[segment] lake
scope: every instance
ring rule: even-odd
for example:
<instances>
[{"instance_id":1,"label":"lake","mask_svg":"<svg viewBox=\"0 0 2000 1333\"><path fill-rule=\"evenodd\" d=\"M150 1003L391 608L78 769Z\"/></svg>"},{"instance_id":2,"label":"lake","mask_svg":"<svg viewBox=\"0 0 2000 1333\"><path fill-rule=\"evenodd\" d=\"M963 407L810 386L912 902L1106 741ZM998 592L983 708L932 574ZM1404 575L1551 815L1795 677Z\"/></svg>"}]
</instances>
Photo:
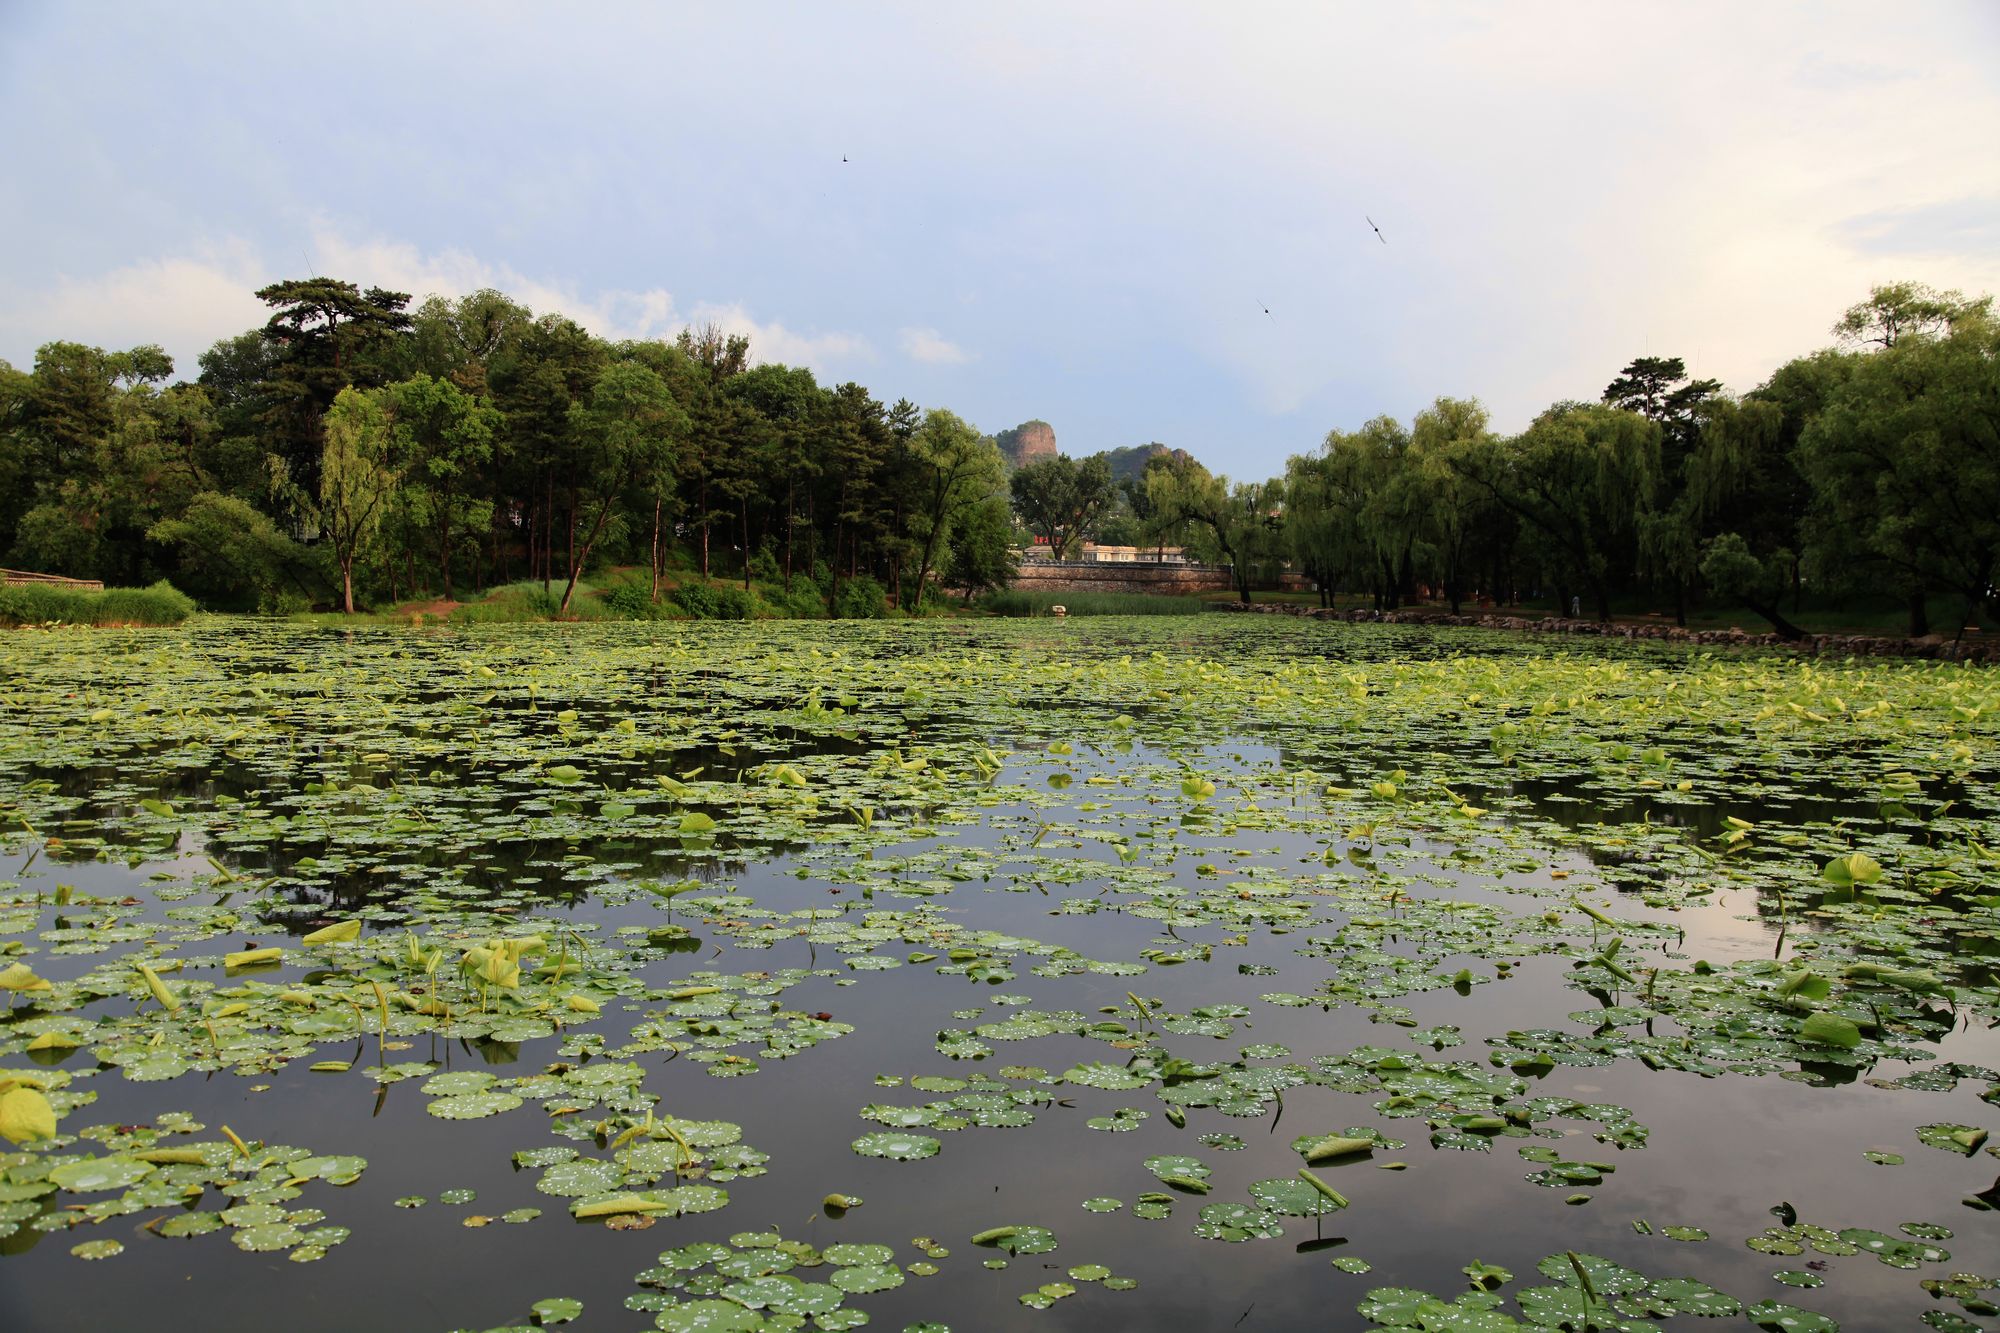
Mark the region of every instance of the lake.
<instances>
[{"instance_id":1,"label":"lake","mask_svg":"<svg viewBox=\"0 0 2000 1333\"><path fill-rule=\"evenodd\" d=\"M1218 616L973 622L578 625L348 632L206 617L177 630L13 632L0 639L0 1130L0 1324L17 1329L997 1329L1642 1328L1714 1319L1786 1330L1993 1327L2000 1298L2000 991L2000 687L1977 667L1521 640L1488 633Z\"/></svg>"}]
</instances>

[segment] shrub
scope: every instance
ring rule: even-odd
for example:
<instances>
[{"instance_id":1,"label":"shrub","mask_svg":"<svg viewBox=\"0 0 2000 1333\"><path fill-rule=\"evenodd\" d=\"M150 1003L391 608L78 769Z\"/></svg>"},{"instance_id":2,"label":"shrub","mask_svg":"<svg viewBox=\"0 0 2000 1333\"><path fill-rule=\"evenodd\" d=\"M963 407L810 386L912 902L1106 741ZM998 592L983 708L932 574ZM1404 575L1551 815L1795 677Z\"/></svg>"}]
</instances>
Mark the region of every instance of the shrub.
<instances>
[{"instance_id":1,"label":"shrub","mask_svg":"<svg viewBox=\"0 0 2000 1333\"><path fill-rule=\"evenodd\" d=\"M878 619L883 617L886 607L886 589L872 577L862 576L848 580L841 585L833 610L835 617L845 619Z\"/></svg>"},{"instance_id":2,"label":"shrub","mask_svg":"<svg viewBox=\"0 0 2000 1333\"><path fill-rule=\"evenodd\" d=\"M752 618L754 603L752 596L740 587L731 585L716 589L714 594L716 606L715 616L720 619L741 621Z\"/></svg>"},{"instance_id":3,"label":"shrub","mask_svg":"<svg viewBox=\"0 0 2000 1333\"><path fill-rule=\"evenodd\" d=\"M197 610L193 601L164 580L144 589L114 588L100 592L50 585L24 585L0 587L0 625L33 625L57 622L73 624L166 626L180 624Z\"/></svg>"},{"instance_id":4,"label":"shrub","mask_svg":"<svg viewBox=\"0 0 2000 1333\"><path fill-rule=\"evenodd\" d=\"M706 584L693 581L680 584L672 593L672 600L696 619L714 619L720 614L716 592Z\"/></svg>"},{"instance_id":5,"label":"shrub","mask_svg":"<svg viewBox=\"0 0 2000 1333\"><path fill-rule=\"evenodd\" d=\"M607 608L623 619L654 619L656 608L648 586L635 581L622 584L612 590L604 600Z\"/></svg>"}]
</instances>

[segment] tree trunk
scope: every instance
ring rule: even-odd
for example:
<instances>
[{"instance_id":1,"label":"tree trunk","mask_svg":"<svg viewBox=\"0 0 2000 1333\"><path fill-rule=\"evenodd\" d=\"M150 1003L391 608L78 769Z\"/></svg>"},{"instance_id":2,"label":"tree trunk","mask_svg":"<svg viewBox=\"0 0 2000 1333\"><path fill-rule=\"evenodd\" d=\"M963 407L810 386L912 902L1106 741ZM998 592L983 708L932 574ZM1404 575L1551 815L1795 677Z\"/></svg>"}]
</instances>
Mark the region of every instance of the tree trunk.
<instances>
[{"instance_id":1,"label":"tree trunk","mask_svg":"<svg viewBox=\"0 0 2000 1333\"><path fill-rule=\"evenodd\" d=\"M1744 604L1769 623L1780 637L1790 641L1796 641L1804 638L1804 631L1785 618L1777 606L1766 604L1746 598Z\"/></svg>"},{"instance_id":2,"label":"tree trunk","mask_svg":"<svg viewBox=\"0 0 2000 1333\"><path fill-rule=\"evenodd\" d=\"M1599 623L1611 623L1612 617L1609 602L1608 587L1602 584L1597 584L1593 590L1596 610L1596 618Z\"/></svg>"},{"instance_id":3,"label":"tree trunk","mask_svg":"<svg viewBox=\"0 0 2000 1333\"><path fill-rule=\"evenodd\" d=\"M343 611L351 616L355 612L352 584L352 555L340 558L342 577Z\"/></svg>"},{"instance_id":4,"label":"tree trunk","mask_svg":"<svg viewBox=\"0 0 2000 1333\"><path fill-rule=\"evenodd\" d=\"M751 590L751 552L747 497L747 490L739 499L740 528L742 541L743 586L747 595Z\"/></svg>"},{"instance_id":5,"label":"tree trunk","mask_svg":"<svg viewBox=\"0 0 2000 1333\"><path fill-rule=\"evenodd\" d=\"M567 545L566 558L570 567L569 586L573 589L580 572L580 564L577 558L577 530L578 516L575 499L573 495L566 511L567 523ZM566 611L570 598L570 592L566 590L561 606Z\"/></svg>"},{"instance_id":6,"label":"tree trunk","mask_svg":"<svg viewBox=\"0 0 2000 1333\"><path fill-rule=\"evenodd\" d=\"M653 601L658 601L661 569L660 545L663 497L656 495L652 529L650 564L651 583L650 596Z\"/></svg>"},{"instance_id":7,"label":"tree trunk","mask_svg":"<svg viewBox=\"0 0 2000 1333\"><path fill-rule=\"evenodd\" d=\"M1675 623L1677 627L1686 628L1687 589L1685 581L1677 577L1674 581L1675 603Z\"/></svg>"},{"instance_id":8,"label":"tree trunk","mask_svg":"<svg viewBox=\"0 0 2000 1333\"><path fill-rule=\"evenodd\" d=\"M544 594L549 593L552 580L552 559L554 530L553 475L552 469L545 476L545 504L543 528L543 545L542 578Z\"/></svg>"},{"instance_id":9,"label":"tree trunk","mask_svg":"<svg viewBox=\"0 0 2000 1333\"><path fill-rule=\"evenodd\" d=\"M793 572L794 552L794 528L795 480L788 474L787 483L786 533L786 544L783 587L788 598L790 594Z\"/></svg>"},{"instance_id":10,"label":"tree trunk","mask_svg":"<svg viewBox=\"0 0 2000 1333\"><path fill-rule=\"evenodd\" d=\"M1908 636L1912 638L1923 637L1929 633L1926 591L1920 587L1908 593Z\"/></svg>"}]
</instances>

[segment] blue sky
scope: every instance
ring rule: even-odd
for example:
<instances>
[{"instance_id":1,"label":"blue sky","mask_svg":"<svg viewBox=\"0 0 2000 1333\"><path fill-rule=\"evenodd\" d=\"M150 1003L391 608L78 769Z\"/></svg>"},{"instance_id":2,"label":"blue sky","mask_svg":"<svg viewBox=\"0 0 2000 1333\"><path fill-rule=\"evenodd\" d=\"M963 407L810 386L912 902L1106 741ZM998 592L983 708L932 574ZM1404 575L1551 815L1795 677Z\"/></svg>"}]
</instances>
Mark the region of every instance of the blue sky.
<instances>
[{"instance_id":1,"label":"blue sky","mask_svg":"<svg viewBox=\"0 0 2000 1333\"><path fill-rule=\"evenodd\" d=\"M1508 430L1557 398L1594 397L1632 355L1677 355L1740 392L1805 350L1872 284L1908 277L1976 292L2000 290L1999 5L1958 4L782 5L79 5L0 0L0 115L12 131L0 196L0 357L25 367L41 342L164 343L190 377L202 347L263 321L255 286L314 271L423 294L494 286L612 336L660 336L710 318L751 335L754 352L962 414L990 431L1042 416L1071 454L1159 439L1238 477L1260 476L1380 412L1406 418L1439 394L1479 397Z\"/></svg>"}]
</instances>

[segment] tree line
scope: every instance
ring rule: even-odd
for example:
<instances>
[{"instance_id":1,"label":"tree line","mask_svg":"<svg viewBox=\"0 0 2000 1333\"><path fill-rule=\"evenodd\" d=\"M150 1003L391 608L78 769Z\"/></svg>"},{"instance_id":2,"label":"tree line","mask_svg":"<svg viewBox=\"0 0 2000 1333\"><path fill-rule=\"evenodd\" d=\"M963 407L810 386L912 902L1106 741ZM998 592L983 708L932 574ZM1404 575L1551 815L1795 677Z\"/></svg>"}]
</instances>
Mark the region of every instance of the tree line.
<instances>
[{"instance_id":1,"label":"tree line","mask_svg":"<svg viewBox=\"0 0 2000 1333\"><path fill-rule=\"evenodd\" d=\"M1684 624L1691 602L1706 598L1747 607L1789 638L1801 633L1791 620L1809 588L1817 602L1893 600L1907 608L1909 633L1924 635L1933 598L1952 598L1964 615L2000 617L2000 336L1991 300L1904 282L1877 287L1833 326L1836 345L1790 361L1739 398L1671 356L1633 359L1594 402L1556 402L1516 435L1496 433L1477 400L1441 397L1407 424L1386 415L1328 435L1319 451L1291 458L1282 477L1235 484L1186 456L1155 452L1139 479L1115 486L1100 459L1038 461L1011 478L1017 511L1057 554L1070 554L1086 534L1116 526L1142 545L1171 541L1233 569L1240 597L1284 567L1309 575L1325 599L1358 592L1385 610L1428 593L1458 612L1471 597L1502 606L1538 597L1609 620L1614 599L1647 597Z\"/></svg>"},{"instance_id":2,"label":"tree line","mask_svg":"<svg viewBox=\"0 0 2000 1333\"><path fill-rule=\"evenodd\" d=\"M676 556L705 578L760 580L790 615L917 606L926 589L1000 587L1011 577L1014 535L1002 456L992 440L949 411L880 401L860 384L821 385L807 368L752 363L747 340L712 327L683 330L673 341L605 341L558 314L538 315L495 290L410 306L407 294L314 277L263 287L270 320L201 354L197 379L175 382L173 361L156 345L116 352L64 341L42 346L25 372L0 362L0 545L11 565L134 586L164 577L214 608L271 610L455 596L501 583L538 581L557 611L568 611L588 568L612 562L646 567L653 597Z\"/></svg>"},{"instance_id":3,"label":"tree line","mask_svg":"<svg viewBox=\"0 0 2000 1333\"><path fill-rule=\"evenodd\" d=\"M1236 482L1163 445L1039 460L1011 472L996 442L949 411L881 401L857 383L822 386L806 368L751 363L748 341L709 326L664 341L612 342L490 290L410 307L407 295L316 277L262 288L270 320L201 354L197 379L183 382L158 346L112 351L63 341L43 346L26 372L0 364L0 544L9 564L131 586L166 578L212 607L381 604L533 581L556 612L569 611L588 570L610 563L640 566L654 600L670 565L760 588L781 614L874 614L887 604L913 611L944 587L971 594L1009 581L1025 530L1060 560L1087 541L1178 548L1231 569L1241 598L1286 568L1312 578L1324 598L1359 593L1385 609L1419 598L1506 605L1539 598L1608 619L1615 600L1643 597L1683 619L1704 598L1748 607L1788 636L1801 600L1895 599L1920 635L1934 598L1953 598L1967 616L2000 612L2000 332L1991 300L1906 282L1877 287L1833 326L1835 345L1791 361L1739 398L1670 357L1636 358L1594 400L1555 403L1517 434L1496 433L1477 400L1441 397L1407 424L1386 416L1340 431L1266 481Z\"/></svg>"}]
</instances>

